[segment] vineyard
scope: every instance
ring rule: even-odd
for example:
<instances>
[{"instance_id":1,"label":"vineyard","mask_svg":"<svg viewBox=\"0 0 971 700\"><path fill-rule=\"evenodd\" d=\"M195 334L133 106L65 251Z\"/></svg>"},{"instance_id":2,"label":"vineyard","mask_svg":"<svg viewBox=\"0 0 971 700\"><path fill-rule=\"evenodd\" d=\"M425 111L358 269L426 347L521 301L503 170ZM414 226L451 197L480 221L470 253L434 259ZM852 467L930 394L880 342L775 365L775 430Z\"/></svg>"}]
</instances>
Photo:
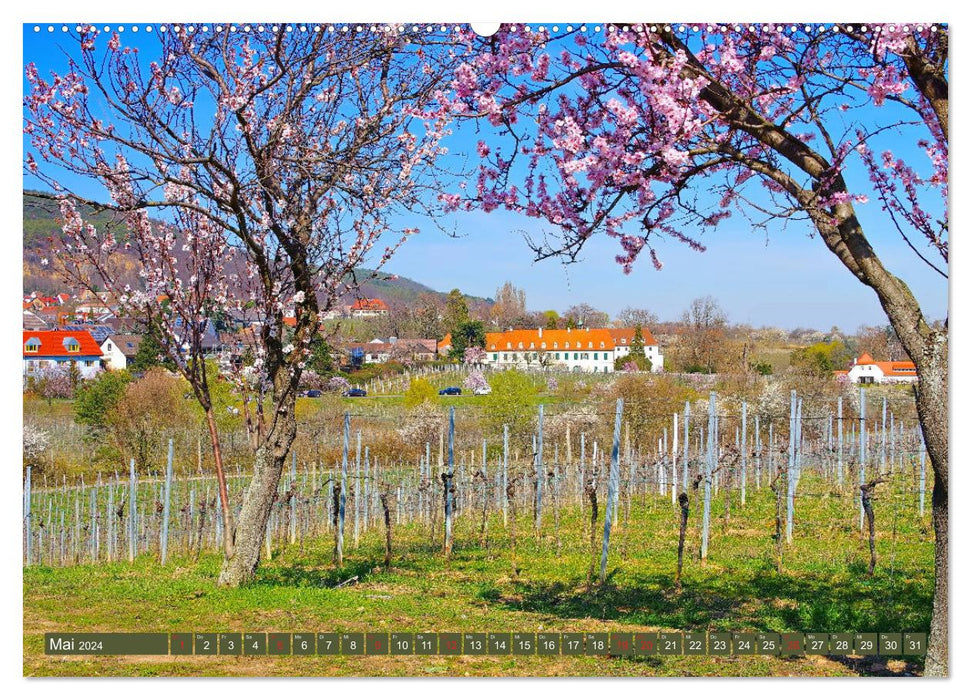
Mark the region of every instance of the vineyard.
<instances>
[{"instance_id":1,"label":"vineyard","mask_svg":"<svg viewBox=\"0 0 971 700\"><path fill-rule=\"evenodd\" d=\"M349 411L332 416L315 453L306 439L295 448L272 507L258 580L246 590L273 599L288 592L314 597L307 610L260 614L244 605L227 619L256 619L258 628L291 627L294 614L321 628L397 628L392 620L407 619L414 629L439 629L444 620L464 630L475 628L478 607L505 610L505 626L544 624L563 631L593 617L602 625L785 631L927 629L933 566L927 462L918 428L860 390L814 406L790 392L787 411L776 414L712 393L666 416L614 401L609 412L600 404L540 403L522 433L505 424L497 436L475 403L421 411ZM66 625L72 619L52 591L72 587L80 598L127 583L117 599L152 607L153 590L188 577L210 597L246 597L214 587L223 527L215 477L177 464L171 439L165 465L145 473L100 474L91 482L46 484L27 467L24 488L25 613L41 612ZM208 616L180 609L174 615L140 616L130 628L206 627ZM229 478L229 503L237 510L250 476L239 467ZM410 441L411 451L394 453L376 442L389 426ZM424 597L447 582L455 606L439 613ZM367 603L352 622L342 608L321 612L349 596ZM409 610L370 611L374 602L414 597ZM639 439L630 424L662 426L658 434ZM742 662L737 673L778 672ZM859 661L844 661L840 672L859 672ZM671 665L667 672L720 672ZM129 614L114 607L102 626ZM35 673L53 672L35 658ZM27 647L40 643L24 629Z\"/></svg>"},{"instance_id":2,"label":"vineyard","mask_svg":"<svg viewBox=\"0 0 971 700\"><path fill-rule=\"evenodd\" d=\"M391 544L393 527L411 523L425 525L432 545L440 537L444 554L452 552L455 523L460 520L477 523L480 547L499 532L515 547L517 522L529 511L532 526L518 536L552 537L560 549L559 518L561 509L582 506L591 511L591 528L596 527L598 510L603 509L601 581L605 574L611 527L630 518L632 503L668 501L685 515L701 510L701 558L707 557L713 500L722 500L726 521L734 511L744 517L748 496L767 488L779 497L779 527L789 545L798 531L796 502L806 498L831 497L847 502L845 517L856 521L860 532L874 515L871 503L875 488L890 495L893 506L923 522L927 489L926 458L917 429L887 415L886 398L877 419L867 417L863 389L859 392L859 415L845 415L841 396L835 414L816 417L815 438L803 436L803 404L793 390L788 424L778 431L779 420L764 425L757 414L750 420L744 400L733 436L721 434L717 394L711 392L707 414L692 416L689 402L664 430L653 449L632 451L629 426L624 436L623 399L617 401L611 442L570 432L573 421L595 430L599 417L591 411L568 408L547 417L539 405L530 455L510 454L508 425L498 445L479 435L456 435L455 406L449 408L447 424L421 426L439 439L425 442L414 461L373 459L350 413L343 414L341 460L330 469L293 451L290 470L281 481L266 536L265 558L272 559L274 546L328 536L334 540L334 562L340 564L346 546L356 547L363 533L376 528L385 531ZM64 565L113 561L150 553L164 563L170 550L194 555L218 547L223 526L214 476L201 473L174 479L173 446L170 439L167 468L139 478L132 459L128 476L116 474L93 484L34 485L29 465L24 488L25 564ZM230 479L230 504L239 504L249 477L238 469ZM553 423L560 439L550 440L543 432ZM815 485L809 492L801 486L805 473Z\"/></svg>"}]
</instances>

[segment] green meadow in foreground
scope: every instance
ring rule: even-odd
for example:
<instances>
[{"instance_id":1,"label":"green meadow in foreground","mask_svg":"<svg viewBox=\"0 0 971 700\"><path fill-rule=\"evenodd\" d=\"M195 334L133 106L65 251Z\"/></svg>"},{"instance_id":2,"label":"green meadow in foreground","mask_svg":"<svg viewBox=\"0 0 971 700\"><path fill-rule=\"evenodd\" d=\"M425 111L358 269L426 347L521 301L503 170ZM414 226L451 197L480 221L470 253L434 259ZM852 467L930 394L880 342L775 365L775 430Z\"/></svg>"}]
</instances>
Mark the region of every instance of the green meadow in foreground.
<instances>
[{"instance_id":1,"label":"green meadow in foreground","mask_svg":"<svg viewBox=\"0 0 971 700\"><path fill-rule=\"evenodd\" d=\"M553 509L546 507L539 541L529 511L517 518L515 558L501 513L489 518L486 547L481 547L478 519L459 518L451 561L441 554L441 533L417 522L395 529L392 567L383 567L384 531L368 531L355 549L351 536L343 568L332 564L332 540L326 537L278 547L261 566L256 582L233 591L216 587L219 555L172 559L164 566L147 556L130 563L60 568L31 567L24 570L24 674L31 676L194 676L206 675L389 676L603 676L918 675L920 660L825 656L799 658L674 656L648 658L483 656L303 657L49 657L43 653L44 632L336 632L355 631L412 632L630 632L659 630L781 632L927 632L933 588L933 542L928 521L920 522L913 493L884 491L876 500L878 562L874 575L868 576L869 548L858 528L858 511L850 489L841 494L807 475L800 485L793 544L785 548L783 573L775 572L775 503L771 490L750 491L745 509L738 508L738 491L732 491L730 518L724 516L724 491L713 500L710 552L704 564L698 557L701 509L692 493L682 590L676 590L677 515L668 498L636 496L631 504L621 499L618 524L612 531L606 584L586 585L590 564L589 513L574 505L560 512L557 537ZM603 508L597 531L598 548L603 526Z\"/></svg>"}]
</instances>

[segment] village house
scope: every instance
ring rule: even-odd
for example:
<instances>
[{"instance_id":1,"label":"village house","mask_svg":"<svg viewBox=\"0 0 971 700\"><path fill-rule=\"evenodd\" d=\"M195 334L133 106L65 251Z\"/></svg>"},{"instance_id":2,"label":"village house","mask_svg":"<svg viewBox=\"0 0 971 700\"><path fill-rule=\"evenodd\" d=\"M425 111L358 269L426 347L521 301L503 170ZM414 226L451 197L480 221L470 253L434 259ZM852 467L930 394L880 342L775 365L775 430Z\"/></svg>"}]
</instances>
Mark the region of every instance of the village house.
<instances>
[{"instance_id":1,"label":"village house","mask_svg":"<svg viewBox=\"0 0 971 700\"><path fill-rule=\"evenodd\" d=\"M383 300L375 298L362 298L357 300L349 307L349 313L352 318L367 318L383 316L389 314L389 308Z\"/></svg>"},{"instance_id":2,"label":"village house","mask_svg":"<svg viewBox=\"0 0 971 700\"><path fill-rule=\"evenodd\" d=\"M835 373L836 377L846 376L850 382L857 384L902 383L913 383L917 381L916 367L912 361L875 361L870 354L866 353L856 358L849 370L840 370Z\"/></svg>"},{"instance_id":3,"label":"village house","mask_svg":"<svg viewBox=\"0 0 971 700\"><path fill-rule=\"evenodd\" d=\"M79 296L79 302L75 307L75 314L82 319L88 319L111 313L113 298L110 292L103 292L93 293L86 290Z\"/></svg>"},{"instance_id":4,"label":"village house","mask_svg":"<svg viewBox=\"0 0 971 700\"><path fill-rule=\"evenodd\" d=\"M549 368L573 371L606 373L613 372L615 360L629 354L635 329L597 329L591 328L555 330L538 328L513 330L486 334L486 364L501 369L509 368L534 369ZM645 342L645 355L652 361L652 371L659 372L663 367L663 357L650 331L642 330Z\"/></svg>"},{"instance_id":5,"label":"village house","mask_svg":"<svg viewBox=\"0 0 971 700\"><path fill-rule=\"evenodd\" d=\"M112 370L126 369L134 359L141 342L141 337L135 335L116 334L107 336L101 344L102 359L106 368Z\"/></svg>"},{"instance_id":6,"label":"village house","mask_svg":"<svg viewBox=\"0 0 971 700\"><path fill-rule=\"evenodd\" d=\"M102 350L91 334L86 331L65 331L23 330L23 374L25 378L31 377L48 368L64 368L75 367L81 377L87 379L92 378L102 370L101 364Z\"/></svg>"},{"instance_id":7,"label":"village house","mask_svg":"<svg viewBox=\"0 0 971 700\"><path fill-rule=\"evenodd\" d=\"M436 341L432 339L401 339L393 337L386 340L379 338L375 338L366 343L351 343L347 345L347 349L352 355L360 354L363 364L377 364L391 361L408 362L430 362L436 358Z\"/></svg>"},{"instance_id":8,"label":"village house","mask_svg":"<svg viewBox=\"0 0 971 700\"><path fill-rule=\"evenodd\" d=\"M195 332L199 332L199 348L205 357L213 356L220 351L222 347L216 325L212 319L203 319L196 327L184 324L181 318L176 318L174 325L174 330L177 335L177 339L184 350L188 350L192 344Z\"/></svg>"},{"instance_id":9,"label":"village house","mask_svg":"<svg viewBox=\"0 0 971 700\"><path fill-rule=\"evenodd\" d=\"M23 329L30 330L47 330L51 327L47 321L31 311L25 309L23 312Z\"/></svg>"}]
</instances>

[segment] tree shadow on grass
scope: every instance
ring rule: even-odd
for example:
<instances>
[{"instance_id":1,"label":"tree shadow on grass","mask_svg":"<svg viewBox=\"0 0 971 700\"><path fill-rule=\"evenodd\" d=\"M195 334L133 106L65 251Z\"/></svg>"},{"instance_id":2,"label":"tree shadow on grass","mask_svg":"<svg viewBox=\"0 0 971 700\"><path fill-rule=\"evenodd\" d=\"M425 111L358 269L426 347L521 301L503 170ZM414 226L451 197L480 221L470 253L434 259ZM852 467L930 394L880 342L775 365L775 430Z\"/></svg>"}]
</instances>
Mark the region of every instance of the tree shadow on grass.
<instances>
[{"instance_id":1,"label":"tree shadow on grass","mask_svg":"<svg viewBox=\"0 0 971 700\"><path fill-rule=\"evenodd\" d=\"M771 569L698 580L688 579L679 593L671 575L625 575L620 583L615 575L588 591L583 581L577 579L539 582L518 579L502 589L494 586L482 589L479 595L491 603L555 617L575 619L592 618L653 627L680 629L713 629L779 632L860 632L923 631L929 628L931 603L930 592L915 580L896 581L889 592L890 583L885 577L836 579L825 574L778 575Z\"/></svg>"},{"instance_id":2,"label":"tree shadow on grass","mask_svg":"<svg viewBox=\"0 0 971 700\"><path fill-rule=\"evenodd\" d=\"M921 675L923 670L923 662L913 659L900 660L895 658L896 663L892 666L888 663L888 659L876 656L853 657L849 656L826 656L832 661L839 663L848 669L862 676L895 677L912 677Z\"/></svg>"},{"instance_id":3,"label":"tree shadow on grass","mask_svg":"<svg viewBox=\"0 0 971 700\"><path fill-rule=\"evenodd\" d=\"M254 580L249 586L274 586L325 588L335 588L344 582L359 583L377 567L379 563L369 560L346 561L342 567L326 566L316 567L301 563L277 566L264 566L260 567Z\"/></svg>"}]
</instances>

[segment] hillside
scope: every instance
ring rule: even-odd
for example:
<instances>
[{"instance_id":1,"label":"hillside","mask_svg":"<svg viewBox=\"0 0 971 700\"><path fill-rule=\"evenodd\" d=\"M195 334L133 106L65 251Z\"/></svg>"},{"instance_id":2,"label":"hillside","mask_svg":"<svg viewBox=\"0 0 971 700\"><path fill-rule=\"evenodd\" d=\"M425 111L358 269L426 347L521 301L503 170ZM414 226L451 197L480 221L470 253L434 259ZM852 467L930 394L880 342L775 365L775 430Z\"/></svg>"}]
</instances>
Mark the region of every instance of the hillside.
<instances>
[{"instance_id":1,"label":"hillside","mask_svg":"<svg viewBox=\"0 0 971 700\"><path fill-rule=\"evenodd\" d=\"M41 193L25 190L23 194L23 283L25 292L37 291L42 294L52 294L63 290L63 285L49 269L41 265L42 258L51 258L55 238L60 235L59 210L57 202L41 197ZM405 277L390 278L387 273L380 273L372 280L373 270L360 269L358 275L361 282L361 296L382 298L393 307L411 305L423 294L431 294L445 298L447 291L437 291L415 280ZM98 227L112 222L111 214L105 213L91 216L91 210L81 209L85 219ZM480 297L467 296L470 307L490 301Z\"/></svg>"}]
</instances>

